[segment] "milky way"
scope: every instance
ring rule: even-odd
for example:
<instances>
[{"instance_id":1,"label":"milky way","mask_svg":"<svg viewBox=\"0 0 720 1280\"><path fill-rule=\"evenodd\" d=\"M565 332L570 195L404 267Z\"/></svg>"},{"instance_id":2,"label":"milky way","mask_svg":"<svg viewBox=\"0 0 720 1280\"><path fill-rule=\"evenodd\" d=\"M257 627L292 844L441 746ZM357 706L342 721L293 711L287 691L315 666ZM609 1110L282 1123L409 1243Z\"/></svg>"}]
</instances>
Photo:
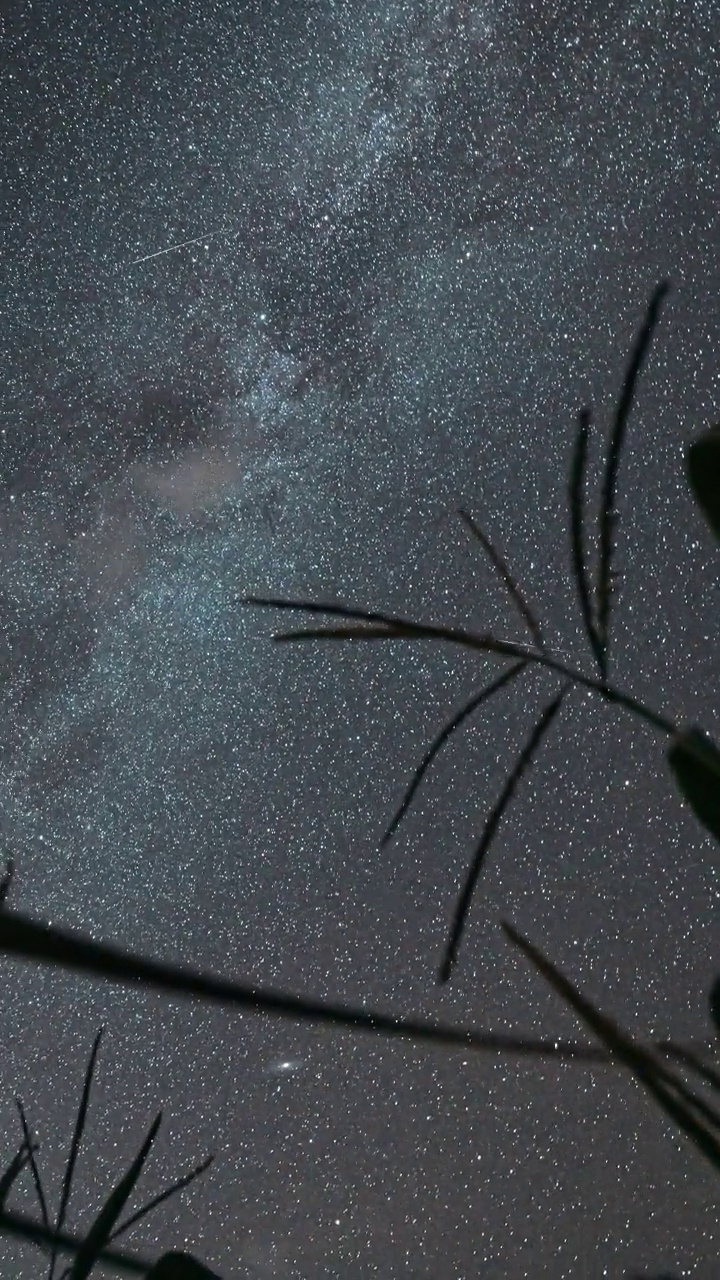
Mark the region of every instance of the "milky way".
<instances>
[{"instance_id":1,"label":"milky way","mask_svg":"<svg viewBox=\"0 0 720 1280\"><path fill-rule=\"evenodd\" d=\"M467 622L525 639L500 587L454 514L465 505L498 541L541 610L553 648L586 662L569 579L564 506L569 451L581 403L607 424L631 340L659 279L674 285L642 383L621 475L619 589L613 656L616 681L679 720L712 724L702 689L717 688L717 558L683 483L682 446L718 413L719 21L711 4L607 3L597 15L576 3L286 2L77 4L15 6L2 17L0 544L1 641L0 832L19 866L13 903L38 917L259 984L502 1031L579 1037L574 1020L506 948L497 921L506 915L637 1033L707 1040L704 998L718 958L714 850L668 788L660 743L648 730L575 694L494 844L453 981L440 991L434 981L455 895L483 822L552 682L539 675L512 685L444 751L395 842L379 853L377 844L410 775L440 726L497 667L430 647L273 647L273 619L241 608L240 594L312 596ZM147 1256L185 1245L226 1277L619 1277L643 1269L709 1279L717 1273L716 1190L700 1159L625 1079L601 1069L466 1057L160 999L6 962L1 1134L6 1163L18 1143L13 1097L23 1095L56 1194L87 1054L99 1024L108 1026L69 1225L84 1228L160 1104L166 1112L146 1195L216 1151L211 1172L128 1234L125 1245ZM38 1255L2 1240L0 1269L21 1279L37 1276ZM31 1180L15 1202L32 1206Z\"/></svg>"}]
</instances>

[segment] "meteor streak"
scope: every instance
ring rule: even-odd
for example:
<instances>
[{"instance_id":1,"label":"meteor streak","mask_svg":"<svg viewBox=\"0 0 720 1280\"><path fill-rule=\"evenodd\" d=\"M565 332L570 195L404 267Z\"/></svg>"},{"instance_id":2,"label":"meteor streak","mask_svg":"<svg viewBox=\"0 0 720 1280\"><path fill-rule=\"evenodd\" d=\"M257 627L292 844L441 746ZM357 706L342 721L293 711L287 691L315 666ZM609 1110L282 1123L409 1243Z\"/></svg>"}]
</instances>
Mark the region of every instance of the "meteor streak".
<instances>
[{"instance_id":1,"label":"meteor streak","mask_svg":"<svg viewBox=\"0 0 720 1280\"><path fill-rule=\"evenodd\" d=\"M220 236L229 236L236 233L220 230L169 246L132 261L129 265L138 265L160 256L164 255L179 249L216 238Z\"/></svg>"}]
</instances>

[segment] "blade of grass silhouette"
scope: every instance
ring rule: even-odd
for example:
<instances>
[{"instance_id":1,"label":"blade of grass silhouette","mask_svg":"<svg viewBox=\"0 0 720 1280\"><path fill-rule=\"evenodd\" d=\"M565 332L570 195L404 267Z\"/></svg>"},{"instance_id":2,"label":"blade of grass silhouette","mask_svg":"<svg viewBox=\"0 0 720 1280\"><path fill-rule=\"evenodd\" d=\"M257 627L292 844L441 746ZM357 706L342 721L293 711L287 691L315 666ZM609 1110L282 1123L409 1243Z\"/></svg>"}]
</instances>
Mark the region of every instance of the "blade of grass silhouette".
<instances>
[{"instance_id":1,"label":"blade of grass silhouette","mask_svg":"<svg viewBox=\"0 0 720 1280\"><path fill-rule=\"evenodd\" d=\"M653 334L658 322L661 305L669 290L669 285L663 281L655 290L648 306L645 320L636 338L625 375L611 432L602 486L599 531L600 542L597 587L598 632L602 655L601 676L607 678L612 566L614 550L614 523L618 468L638 378L649 350Z\"/></svg>"},{"instance_id":2,"label":"blade of grass silhouette","mask_svg":"<svg viewBox=\"0 0 720 1280\"><path fill-rule=\"evenodd\" d=\"M67 1280L86 1280L98 1259L99 1254L108 1243L111 1232L135 1187L146 1161L162 1120L162 1112L158 1112L137 1155L126 1172L111 1192L77 1253Z\"/></svg>"},{"instance_id":3,"label":"blade of grass silhouette","mask_svg":"<svg viewBox=\"0 0 720 1280\"><path fill-rule=\"evenodd\" d=\"M309 629L274 635L273 640L277 642L312 640L432 640L459 645L484 654L490 653L528 661L553 671L565 679L595 692L606 700L620 706L643 719L667 735L677 734L677 727L672 721L620 690L574 669L561 661L518 643L502 640L488 634L478 634L463 628L417 623L401 618L344 606L251 597L243 597L240 603L257 607L322 613L367 621L380 625L364 627Z\"/></svg>"},{"instance_id":4,"label":"blade of grass silhouette","mask_svg":"<svg viewBox=\"0 0 720 1280\"><path fill-rule=\"evenodd\" d=\"M144 1205L112 1232L108 1239L110 1243L128 1230L151 1211L173 1195L187 1187L209 1168L215 1159L215 1155L210 1155L190 1172L179 1179Z\"/></svg>"},{"instance_id":5,"label":"blade of grass silhouette","mask_svg":"<svg viewBox=\"0 0 720 1280\"><path fill-rule=\"evenodd\" d=\"M56 1224L56 1232L60 1232L64 1224L80 1145L84 1131L91 1088L100 1043L104 1029L101 1027L92 1046L85 1077L68 1159L66 1166ZM57 1255L54 1250L51 1259L48 1280L53 1280Z\"/></svg>"},{"instance_id":6,"label":"blade of grass silhouette","mask_svg":"<svg viewBox=\"0 0 720 1280\"><path fill-rule=\"evenodd\" d=\"M595 1048L553 1039L533 1039L395 1018L389 1015L241 985L211 975L126 952L117 947L89 940L71 931L48 926L8 911L0 916L0 952L85 973L93 977L139 987L175 992L255 1012L308 1021L374 1034L398 1036L417 1043L474 1051L600 1063L608 1063L608 1056Z\"/></svg>"},{"instance_id":7,"label":"blade of grass silhouette","mask_svg":"<svg viewBox=\"0 0 720 1280\"><path fill-rule=\"evenodd\" d=\"M646 1049L635 1042L612 1020L602 1013L535 947L507 922L502 922L503 929L512 942L520 949L559 995L573 1008L578 1016L606 1046L609 1051L642 1083L666 1115L685 1132L713 1165L720 1170L720 1141L702 1125L679 1095L685 1087L680 1077L673 1077L671 1086L668 1078L673 1074Z\"/></svg>"},{"instance_id":8,"label":"blade of grass silhouette","mask_svg":"<svg viewBox=\"0 0 720 1280\"><path fill-rule=\"evenodd\" d=\"M380 848L386 847L409 808L426 772L442 747L451 736L477 708L507 684L528 666L526 662L519 662L502 674L498 679L475 695L443 728L435 738L415 772L412 779L398 808L380 842Z\"/></svg>"},{"instance_id":9,"label":"blade of grass silhouette","mask_svg":"<svg viewBox=\"0 0 720 1280\"><path fill-rule=\"evenodd\" d=\"M0 1176L0 1211L4 1211L4 1204L13 1185L20 1174L29 1162L33 1148L24 1141L7 1167Z\"/></svg>"},{"instance_id":10,"label":"blade of grass silhouette","mask_svg":"<svg viewBox=\"0 0 720 1280\"><path fill-rule=\"evenodd\" d=\"M540 717L517 760L494 807L490 814L457 902L446 948L439 972L438 980L441 985L449 980L457 958L458 951L474 892L490 846L503 816L512 800L518 785L531 763L543 738L550 728L558 713L567 690L566 686L547 706Z\"/></svg>"},{"instance_id":11,"label":"blade of grass silhouette","mask_svg":"<svg viewBox=\"0 0 720 1280\"><path fill-rule=\"evenodd\" d=\"M593 616L585 553L585 530L584 507L586 466L590 418L590 410L585 408L580 411L578 428L570 473L568 500L570 520L571 564L583 621L590 645L600 670L603 671L603 652Z\"/></svg>"},{"instance_id":12,"label":"blade of grass silhouette","mask_svg":"<svg viewBox=\"0 0 720 1280\"><path fill-rule=\"evenodd\" d=\"M485 551L505 585L521 617L528 627L536 647L543 652L546 648L539 621L529 605L517 581L512 575L506 562L480 527L465 510L459 509L458 514Z\"/></svg>"},{"instance_id":13,"label":"blade of grass silhouette","mask_svg":"<svg viewBox=\"0 0 720 1280\"><path fill-rule=\"evenodd\" d=\"M30 1152L30 1167L41 1211L43 1225L50 1231L50 1222L46 1198L44 1192L30 1132L21 1099L15 1098L24 1138L27 1147Z\"/></svg>"},{"instance_id":14,"label":"blade of grass silhouette","mask_svg":"<svg viewBox=\"0 0 720 1280\"><path fill-rule=\"evenodd\" d=\"M47 1252L51 1251L54 1245L64 1253L75 1254L82 1243L82 1238L67 1232L61 1232L57 1237L53 1229L49 1231L43 1226L23 1214L0 1210L0 1234L4 1233L26 1242ZM133 1274L145 1276L151 1267L151 1263L135 1255L112 1249L106 1249L98 1256L98 1261L127 1271Z\"/></svg>"}]
</instances>

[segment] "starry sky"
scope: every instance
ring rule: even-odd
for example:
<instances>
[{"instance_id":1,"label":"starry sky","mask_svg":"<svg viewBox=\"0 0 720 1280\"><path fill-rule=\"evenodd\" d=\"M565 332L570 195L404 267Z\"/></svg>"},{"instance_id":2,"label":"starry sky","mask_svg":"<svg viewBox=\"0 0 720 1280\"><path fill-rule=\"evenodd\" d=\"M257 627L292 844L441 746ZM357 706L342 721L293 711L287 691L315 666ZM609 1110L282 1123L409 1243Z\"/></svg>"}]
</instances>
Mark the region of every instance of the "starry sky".
<instances>
[{"instance_id":1,"label":"starry sky","mask_svg":"<svg viewBox=\"0 0 720 1280\"><path fill-rule=\"evenodd\" d=\"M709 1039L705 995L719 963L715 848L670 790L658 734L577 691L567 702L491 851L452 982L435 982L455 896L488 811L540 708L558 686L542 672L513 683L446 747L393 844L378 844L412 771L442 723L499 670L497 661L426 645L273 647L274 617L240 607L237 595L253 593L339 600L526 638L497 578L454 514L464 505L501 547L541 613L552 648L590 670L570 581L564 493L578 407L594 406L593 483L629 347L657 281L673 283L643 380L622 466L613 679L669 716L713 728L707 689L718 688L718 556L682 480L683 444L718 416L720 327L720 17L713 3L442 0L8 1L0 14L0 347L3 375L0 393L0 835L18 861L12 904L36 917L258 985L498 1031L583 1038L574 1019L502 938L505 915L630 1029L644 1036ZM606 1068L464 1055L172 1000L3 960L0 1144L5 1164L20 1140L13 1096L24 1098L55 1202L88 1053L98 1026L107 1026L69 1226L82 1230L162 1105L166 1116L142 1189L147 1197L213 1150L218 1158L205 1177L130 1233L123 1243L149 1257L185 1245L228 1280L402 1277L424 1280L623 1277L636 1270L708 1280L717 1273L717 1188L698 1154L660 1118L630 1080ZM22 1280L37 1276L38 1254L2 1239L0 1269Z\"/></svg>"}]
</instances>

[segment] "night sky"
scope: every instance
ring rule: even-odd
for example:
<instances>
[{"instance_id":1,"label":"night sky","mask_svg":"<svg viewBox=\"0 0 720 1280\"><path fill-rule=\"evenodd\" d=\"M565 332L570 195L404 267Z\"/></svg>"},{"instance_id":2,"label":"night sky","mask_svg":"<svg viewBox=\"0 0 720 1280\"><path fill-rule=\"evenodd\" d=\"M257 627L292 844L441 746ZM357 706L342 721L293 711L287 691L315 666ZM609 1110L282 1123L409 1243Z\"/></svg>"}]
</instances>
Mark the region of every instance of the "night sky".
<instances>
[{"instance_id":1,"label":"night sky","mask_svg":"<svg viewBox=\"0 0 720 1280\"><path fill-rule=\"evenodd\" d=\"M682 479L683 444L720 415L720 16L714 3L381 0L5 1L0 18L0 618L0 835L18 861L12 904L35 917L258 985L498 1031L584 1038L574 1018L502 938L504 915L631 1030L643 1036L709 1040L705 993L720 967L716 849L670 789L660 735L583 693L570 697L494 843L450 985L435 980L459 883L508 769L557 682L538 671L512 684L446 747L393 844L377 846L412 771L443 722L503 664L434 645L273 646L271 634L289 619L241 607L244 593L339 600L528 639L496 576L454 513L464 505L497 541L540 611L553 649L591 670L570 581L565 493L578 407L594 405L593 482L630 345L658 281L673 283L642 382L623 464L612 679L678 721L713 726L720 560ZM629 1078L607 1068L462 1055L164 998L3 960L0 1150L5 1165L20 1142L14 1095L24 1098L55 1204L88 1053L99 1025L107 1028L70 1217L72 1230L85 1228L161 1105L166 1119L138 1196L144 1199L215 1150L213 1169L121 1241L147 1257L186 1246L228 1280L412 1277L416 1280L592 1280L640 1272L717 1277L717 1183L691 1145L669 1128ZM1 1238L1 1274L36 1280L41 1255ZM14 1206L34 1206L29 1177Z\"/></svg>"}]
</instances>

